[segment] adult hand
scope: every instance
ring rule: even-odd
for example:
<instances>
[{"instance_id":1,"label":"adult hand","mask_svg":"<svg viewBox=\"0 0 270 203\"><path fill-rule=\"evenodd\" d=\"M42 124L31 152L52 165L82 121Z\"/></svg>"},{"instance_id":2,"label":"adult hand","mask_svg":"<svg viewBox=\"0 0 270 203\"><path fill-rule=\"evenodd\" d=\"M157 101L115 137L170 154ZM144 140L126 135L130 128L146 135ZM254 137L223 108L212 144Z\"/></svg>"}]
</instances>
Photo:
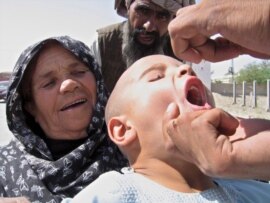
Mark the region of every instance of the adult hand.
<instances>
[{"instance_id":1,"label":"adult hand","mask_svg":"<svg viewBox=\"0 0 270 203\"><path fill-rule=\"evenodd\" d=\"M176 18L170 23L168 28L172 45L175 55L182 59L193 62L198 63L203 59L213 62L225 60L239 56L241 54L247 54L259 58L270 58L270 25L269 27L270 21L269 15L270 11L270 1L266 0L237 0L221 0L217 1L211 0L202 0L201 3L179 9ZM220 34L222 36L212 40L210 37L216 34Z\"/></svg>"},{"instance_id":2,"label":"adult hand","mask_svg":"<svg viewBox=\"0 0 270 203\"><path fill-rule=\"evenodd\" d=\"M4 198L0 198L0 203L30 203L30 202L27 198L23 197L6 198L6 197Z\"/></svg>"},{"instance_id":3,"label":"adult hand","mask_svg":"<svg viewBox=\"0 0 270 203\"><path fill-rule=\"evenodd\" d=\"M238 120L220 109L215 109L198 111L179 114L179 110L176 104L170 104L163 120L163 129L165 140L171 139L178 150L176 151L181 154L183 159L197 165L200 169L200 170L206 174L221 174L225 170L227 166L231 166L233 161L231 158L231 153L233 153L232 143L230 141L231 137L229 136L234 134L239 124Z\"/></svg>"}]
</instances>

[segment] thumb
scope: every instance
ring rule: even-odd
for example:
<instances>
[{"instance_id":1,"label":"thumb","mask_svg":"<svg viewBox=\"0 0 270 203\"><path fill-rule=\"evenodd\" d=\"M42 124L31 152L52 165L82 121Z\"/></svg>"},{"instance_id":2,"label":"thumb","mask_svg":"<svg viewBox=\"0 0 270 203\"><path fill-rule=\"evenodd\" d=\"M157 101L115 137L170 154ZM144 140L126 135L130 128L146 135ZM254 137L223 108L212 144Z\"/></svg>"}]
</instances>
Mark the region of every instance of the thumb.
<instances>
[{"instance_id":1,"label":"thumb","mask_svg":"<svg viewBox=\"0 0 270 203\"><path fill-rule=\"evenodd\" d=\"M173 103L170 103L167 108L166 112L164 114L162 123L163 133L164 138L166 145L169 149L174 148L174 145L172 141L171 140L170 136L170 132L168 132L172 130L171 126L170 128L169 126L173 125L173 120L179 116L180 114L179 108L178 108L177 104Z\"/></svg>"},{"instance_id":2,"label":"thumb","mask_svg":"<svg viewBox=\"0 0 270 203\"><path fill-rule=\"evenodd\" d=\"M180 114L179 108L178 107L176 103L170 103L167 108L165 114L164 112L163 123L166 123L173 119L177 118Z\"/></svg>"},{"instance_id":3,"label":"thumb","mask_svg":"<svg viewBox=\"0 0 270 203\"><path fill-rule=\"evenodd\" d=\"M221 134L228 135L226 136L232 135L235 133L237 126L238 128L239 122L239 121L231 115L226 112L222 110L217 109L213 109L213 112L214 110L216 114L217 112L217 116L213 117L212 121L210 121L216 128L219 132Z\"/></svg>"}]
</instances>

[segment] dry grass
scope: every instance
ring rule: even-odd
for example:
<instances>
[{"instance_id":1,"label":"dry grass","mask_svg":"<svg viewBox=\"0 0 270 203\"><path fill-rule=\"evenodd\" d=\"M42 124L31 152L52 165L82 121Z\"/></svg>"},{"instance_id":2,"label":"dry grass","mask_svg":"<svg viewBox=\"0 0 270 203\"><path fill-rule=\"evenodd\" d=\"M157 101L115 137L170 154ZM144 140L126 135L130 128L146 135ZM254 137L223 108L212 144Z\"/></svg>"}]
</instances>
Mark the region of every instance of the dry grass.
<instances>
[{"instance_id":1,"label":"dry grass","mask_svg":"<svg viewBox=\"0 0 270 203\"><path fill-rule=\"evenodd\" d=\"M230 113L233 115L238 116L249 118L259 118L270 119L270 112L266 110L267 104L267 97L265 96L257 96L257 107L255 108L252 107L252 101L250 96L246 96L246 105L242 107L243 101L241 97L237 97L236 100L236 104L233 104L233 97L225 96L222 95L217 93L213 93L217 107L221 108Z\"/></svg>"}]
</instances>

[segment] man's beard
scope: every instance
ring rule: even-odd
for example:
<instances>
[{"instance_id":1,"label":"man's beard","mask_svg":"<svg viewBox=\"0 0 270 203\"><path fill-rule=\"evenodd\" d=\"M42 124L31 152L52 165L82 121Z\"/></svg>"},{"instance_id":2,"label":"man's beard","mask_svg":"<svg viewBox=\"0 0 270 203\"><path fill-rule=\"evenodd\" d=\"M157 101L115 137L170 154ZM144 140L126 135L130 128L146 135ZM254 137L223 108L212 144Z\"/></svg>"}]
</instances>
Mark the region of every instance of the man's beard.
<instances>
[{"instance_id":1,"label":"man's beard","mask_svg":"<svg viewBox=\"0 0 270 203\"><path fill-rule=\"evenodd\" d=\"M144 28L136 29L133 30L131 26L129 21L124 25L123 32L123 38L122 51L123 57L126 62L127 68L131 66L134 62L141 58L145 56L156 54L163 54L163 45L165 40L165 36L160 37L158 32L147 32L145 30ZM154 37L154 41L152 44L148 45L142 44L137 40L137 36L138 36L140 32L145 32L147 33L146 34L153 35Z\"/></svg>"}]
</instances>

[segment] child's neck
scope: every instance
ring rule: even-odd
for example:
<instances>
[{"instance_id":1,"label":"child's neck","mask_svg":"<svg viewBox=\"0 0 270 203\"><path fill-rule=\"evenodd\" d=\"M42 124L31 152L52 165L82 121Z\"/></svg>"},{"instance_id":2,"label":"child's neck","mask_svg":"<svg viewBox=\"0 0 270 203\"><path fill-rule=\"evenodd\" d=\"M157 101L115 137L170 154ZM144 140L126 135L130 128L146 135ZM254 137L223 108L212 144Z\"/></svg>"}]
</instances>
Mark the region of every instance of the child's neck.
<instances>
[{"instance_id":1,"label":"child's neck","mask_svg":"<svg viewBox=\"0 0 270 203\"><path fill-rule=\"evenodd\" d=\"M172 167L172 166L159 160L149 160L142 165L137 163L132 165L132 167L136 173L139 173L152 180L166 187L179 192L187 192L187 193L204 191L205 190L215 187L214 183L210 178L205 175L195 166L191 164L187 164L176 167Z\"/></svg>"}]
</instances>

